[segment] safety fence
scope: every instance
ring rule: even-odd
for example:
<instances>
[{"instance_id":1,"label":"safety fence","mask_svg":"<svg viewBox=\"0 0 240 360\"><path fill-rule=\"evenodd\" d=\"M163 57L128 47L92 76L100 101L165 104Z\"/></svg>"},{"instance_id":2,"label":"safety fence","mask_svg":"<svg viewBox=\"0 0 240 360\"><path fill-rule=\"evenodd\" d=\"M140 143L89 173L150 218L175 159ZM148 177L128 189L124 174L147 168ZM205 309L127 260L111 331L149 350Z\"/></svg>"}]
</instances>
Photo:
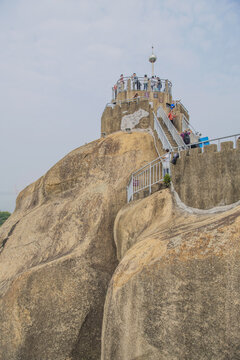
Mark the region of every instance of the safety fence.
<instances>
[{"instance_id":1,"label":"safety fence","mask_svg":"<svg viewBox=\"0 0 240 360\"><path fill-rule=\"evenodd\" d=\"M127 77L123 77L119 79L113 87L112 90L112 99L116 99L118 94L125 91L129 91L134 90L138 91L155 92L162 92L171 94L172 88L172 84L169 80L165 79L161 79L158 77L151 78L147 77L141 77L143 76L137 77L129 76Z\"/></svg>"},{"instance_id":2,"label":"safety fence","mask_svg":"<svg viewBox=\"0 0 240 360\"><path fill-rule=\"evenodd\" d=\"M164 167L166 168L169 166L169 173L171 172L171 166L167 165L166 158L166 154L149 163L132 174L130 178L129 183L127 187L127 198L128 202L132 201L134 197L134 194L139 193L140 191L148 189L151 195L152 186L163 181L165 172ZM171 150L171 153L179 153L179 157L181 155L181 151L195 147L196 148L200 148L204 153L204 147L215 144L217 151L221 151L221 143L228 141L230 141L233 143L233 147L236 148L237 144L237 140L240 141L240 133L237 134L231 135L218 138L211 139L207 139L203 141L192 144L176 147Z\"/></svg>"},{"instance_id":3,"label":"safety fence","mask_svg":"<svg viewBox=\"0 0 240 360\"><path fill-rule=\"evenodd\" d=\"M231 141L233 144L233 148L236 148L238 138L240 141L240 132L239 134L235 134L227 136L216 138L211 139L205 138L205 140L200 141L186 145L185 143L184 148L182 146L174 147L173 150L175 152L179 152L183 150L194 148L201 148L201 151L204 152L205 147L210 145L214 145L215 143L217 151L220 151L221 149L221 144L222 142Z\"/></svg>"},{"instance_id":4,"label":"safety fence","mask_svg":"<svg viewBox=\"0 0 240 360\"><path fill-rule=\"evenodd\" d=\"M150 195L151 193L152 185L162 182L164 177L164 167L167 167L167 161L165 166L164 164L165 162L165 156L168 154L166 154L149 163L132 174L127 188L127 195L128 201L129 203L132 199L133 201L134 194L141 192L140 191L148 189L149 193Z\"/></svg>"}]
</instances>

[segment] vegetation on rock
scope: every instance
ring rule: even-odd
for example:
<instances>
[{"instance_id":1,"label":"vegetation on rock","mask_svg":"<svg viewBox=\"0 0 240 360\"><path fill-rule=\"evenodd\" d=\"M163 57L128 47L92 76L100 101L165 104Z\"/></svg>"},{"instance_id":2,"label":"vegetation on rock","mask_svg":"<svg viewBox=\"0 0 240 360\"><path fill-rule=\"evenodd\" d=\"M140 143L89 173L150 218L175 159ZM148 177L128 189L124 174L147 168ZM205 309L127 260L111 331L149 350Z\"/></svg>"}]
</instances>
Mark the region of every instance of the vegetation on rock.
<instances>
[{"instance_id":1,"label":"vegetation on rock","mask_svg":"<svg viewBox=\"0 0 240 360\"><path fill-rule=\"evenodd\" d=\"M12 213L10 213L6 211L0 211L0 226L6 221L11 214Z\"/></svg>"},{"instance_id":2,"label":"vegetation on rock","mask_svg":"<svg viewBox=\"0 0 240 360\"><path fill-rule=\"evenodd\" d=\"M166 187L169 187L171 182L171 177L168 173L166 174L165 175L163 180Z\"/></svg>"}]
</instances>

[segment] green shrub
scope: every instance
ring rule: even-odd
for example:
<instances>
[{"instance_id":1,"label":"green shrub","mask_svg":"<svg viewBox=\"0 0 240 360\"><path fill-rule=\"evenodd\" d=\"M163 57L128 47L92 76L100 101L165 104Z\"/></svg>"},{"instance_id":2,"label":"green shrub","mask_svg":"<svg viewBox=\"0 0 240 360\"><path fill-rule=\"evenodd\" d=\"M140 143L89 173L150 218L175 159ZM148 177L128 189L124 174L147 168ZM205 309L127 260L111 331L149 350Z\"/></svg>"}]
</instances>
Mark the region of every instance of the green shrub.
<instances>
[{"instance_id":1,"label":"green shrub","mask_svg":"<svg viewBox=\"0 0 240 360\"><path fill-rule=\"evenodd\" d=\"M3 211L0 211L0 226L4 223L11 214L11 213L5 211L1 212Z\"/></svg>"},{"instance_id":2,"label":"green shrub","mask_svg":"<svg viewBox=\"0 0 240 360\"><path fill-rule=\"evenodd\" d=\"M163 180L166 187L169 187L171 182L171 177L168 173L166 174L165 175Z\"/></svg>"}]
</instances>

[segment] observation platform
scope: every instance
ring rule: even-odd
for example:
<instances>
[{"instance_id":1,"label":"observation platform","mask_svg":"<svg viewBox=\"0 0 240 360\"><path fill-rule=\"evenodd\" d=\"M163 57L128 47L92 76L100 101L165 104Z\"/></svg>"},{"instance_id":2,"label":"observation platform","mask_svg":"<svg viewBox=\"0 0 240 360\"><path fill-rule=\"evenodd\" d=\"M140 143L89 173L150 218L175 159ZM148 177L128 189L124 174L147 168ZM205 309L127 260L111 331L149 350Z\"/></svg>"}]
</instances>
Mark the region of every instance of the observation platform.
<instances>
[{"instance_id":1,"label":"observation platform","mask_svg":"<svg viewBox=\"0 0 240 360\"><path fill-rule=\"evenodd\" d=\"M130 76L125 77L121 77L112 88L112 104L116 104L120 105L125 102L136 100L144 99L151 103L155 112L156 112L160 105L164 110L169 111L169 108L167 104L172 104L173 102L180 112L184 114L187 119L189 119L189 115L187 110L180 101L173 101L172 94L172 83L167 79L160 79L160 77L155 76L154 78L150 77L136 76L137 77Z\"/></svg>"}]
</instances>

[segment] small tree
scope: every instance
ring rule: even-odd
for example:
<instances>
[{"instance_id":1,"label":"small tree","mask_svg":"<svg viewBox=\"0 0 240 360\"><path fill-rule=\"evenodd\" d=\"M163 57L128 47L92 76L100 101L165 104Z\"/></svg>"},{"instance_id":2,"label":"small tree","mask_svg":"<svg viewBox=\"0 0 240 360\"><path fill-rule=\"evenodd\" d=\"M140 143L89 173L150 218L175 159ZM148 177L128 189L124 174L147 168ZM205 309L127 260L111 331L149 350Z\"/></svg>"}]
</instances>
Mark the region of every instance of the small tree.
<instances>
[{"instance_id":1,"label":"small tree","mask_svg":"<svg viewBox=\"0 0 240 360\"><path fill-rule=\"evenodd\" d=\"M166 174L165 175L163 180L166 187L169 187L171 182L171 177L168 173Z\"/></svg>"},{"instance_id":2,"label":"small tree","mask_svg":"<svg viewBox=\"0 0 240 360\"><path fill-rule=\"evenodd\" d=\"M4 223L11 214L11 213L4 211L0 211L0 226Z\"/></svg>"}]
</instances>

